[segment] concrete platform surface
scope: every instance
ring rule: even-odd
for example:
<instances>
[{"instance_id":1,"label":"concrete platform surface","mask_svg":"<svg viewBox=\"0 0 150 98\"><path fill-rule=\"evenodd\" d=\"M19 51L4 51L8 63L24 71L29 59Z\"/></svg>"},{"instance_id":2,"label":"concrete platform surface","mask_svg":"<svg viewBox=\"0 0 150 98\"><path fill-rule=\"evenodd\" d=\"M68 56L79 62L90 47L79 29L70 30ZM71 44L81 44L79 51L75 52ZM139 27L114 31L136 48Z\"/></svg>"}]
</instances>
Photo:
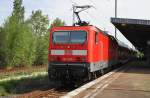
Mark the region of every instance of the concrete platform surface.
<instances>
[{"instance_id":1,"label":"concrete platform surface","mask_svg":"<svg viewBox=\"0 0 150 98\"><path fill-rule=\"evenodd\" d=\"M83 98L150 98L150 65L147 64L143 62L133 62L128 65L128 69L123 72L117 73L119 73L118 77L116 76L111 76L111 78L115 79L112 81L112 79L106 81L110 81L112 82L109 82L104 86L100 88L99 88L94 92L85 97ZM102 83L102 82L95 86L96 87ZM105 82L104 80L103 82ZM86 94L88 95L88 93Z\"/></svg>"}]
</instances>

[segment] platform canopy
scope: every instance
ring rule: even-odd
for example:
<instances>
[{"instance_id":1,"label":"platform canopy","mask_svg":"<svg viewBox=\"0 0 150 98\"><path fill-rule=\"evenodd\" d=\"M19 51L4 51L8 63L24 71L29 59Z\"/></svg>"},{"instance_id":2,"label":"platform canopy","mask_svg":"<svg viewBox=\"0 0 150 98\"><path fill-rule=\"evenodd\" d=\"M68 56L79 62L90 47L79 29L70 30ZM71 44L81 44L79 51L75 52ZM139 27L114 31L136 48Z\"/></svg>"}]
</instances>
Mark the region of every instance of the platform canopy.
<instances>
[{"instance_id":1,"label":"platform canopy","mask_svg":"<svg viewBox=\"0 0 150 98\"><path fill-rule=\"evenodd\" d=\"M134 19L118 18L111 18L111 21L114 25L128 40L136 47L137 47L138 50L145 52L145 51L147 47L147 43L150 43L147 41L150 41L150 20L146 20Z\"/></svg>"}]
</instances>

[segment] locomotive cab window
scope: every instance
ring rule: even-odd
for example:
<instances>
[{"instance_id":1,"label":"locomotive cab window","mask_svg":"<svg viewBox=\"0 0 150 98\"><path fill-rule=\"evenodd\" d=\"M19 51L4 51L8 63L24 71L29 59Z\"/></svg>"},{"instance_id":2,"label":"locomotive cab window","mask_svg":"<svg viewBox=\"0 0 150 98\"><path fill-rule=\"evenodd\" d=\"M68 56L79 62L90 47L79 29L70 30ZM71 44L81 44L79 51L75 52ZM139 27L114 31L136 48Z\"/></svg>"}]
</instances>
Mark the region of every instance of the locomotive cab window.
<instances>
[{"instance_id":1,"label":"locomotive cab window","mask_svg":"<svg viewBox=\"0 0 150 98\"><path fill-rule=\"evenodd\" d=\"M67 32L54 32L53 35L53 42L56 43L67 43L69 40L69 33Z\"/></svg>"},{"instance_id":2,"label":"locomotive cab window","mask_svg":"<svg viewBox=\"0 0 150 98\"><path fill-rule=\"evenodd\" d=\"M77 44L81 44L86 42L85 41L87 40L87 33L84 31L57 31L53 33L53 43L62 43L66 44L64 43L69 44L75 44L73 43Z\"/></svg>"},{"instance_id":3,"label":"locomotive cab window","mask_svg":"<svg viewBox=\"0 0 150 98\"><path fill-rule=\"evenodd\" d=\"M95 44L98 44L98 32L95 32Z\"/></svg>"}]
</instances>

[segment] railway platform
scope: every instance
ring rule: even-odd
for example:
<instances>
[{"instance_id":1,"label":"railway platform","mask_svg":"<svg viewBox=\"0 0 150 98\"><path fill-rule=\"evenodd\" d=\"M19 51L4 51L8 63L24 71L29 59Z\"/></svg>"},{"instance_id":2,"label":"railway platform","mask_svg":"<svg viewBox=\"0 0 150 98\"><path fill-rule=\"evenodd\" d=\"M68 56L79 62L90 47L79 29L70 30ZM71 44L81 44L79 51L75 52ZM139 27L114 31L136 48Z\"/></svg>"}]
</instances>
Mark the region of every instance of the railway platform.
<instances>
[{"instance_id":1,"label":"railway platform","mask_svg":"<svg viewBox=\"0 0 150 98\"><path fill-rule=\"evenodd\" d=\"M77 93L75 95L75 92L70 93L71 97L76 98L150 98L150 64L149 66L146 62L136 61L137 62L132 62L123 66L124 67L120 69L122 70L115 71L117 72L107 73L110 75L107 75L107 74L101 77L100 77L101 79L94 81L98 81L100 82L95 82L95 85L93 82L93 85L89 87L84 86L76 90ZM65 98L71 98L69 97L65 96L67 97ZM87 86L89 85L88 83ZM83 89L85 90L80 90Z\"/></svg>"},{"instance_id":2,"label":"railway platform","mask_svg":"<svg viewBox=\"0 0 150 98\"><path fill-rule=\"evenodd\" d=\"M113 81L109 84L104 87L103 86L103 91L101 88L101 90L94 93L92 95L93 98L150 98L150 66L146 65L147 64L142 62L138 62L134 64L134 63L131 64L128 69L121 73L120 76Z\"/></svg>"}]
</instances>

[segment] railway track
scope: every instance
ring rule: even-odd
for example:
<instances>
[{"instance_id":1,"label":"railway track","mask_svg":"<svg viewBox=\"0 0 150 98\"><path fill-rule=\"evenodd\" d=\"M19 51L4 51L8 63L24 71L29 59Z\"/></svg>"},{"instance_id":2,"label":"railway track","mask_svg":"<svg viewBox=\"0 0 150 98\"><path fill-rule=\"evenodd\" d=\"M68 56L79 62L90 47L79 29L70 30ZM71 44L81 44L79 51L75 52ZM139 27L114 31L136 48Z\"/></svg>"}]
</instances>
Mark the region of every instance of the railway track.
<instances>
[{"instance_id":1,"label":"railway track","mask_svg":"<svg viewBox=\"0 0 150 98\"><path fill-rule=\"evenodd\" d=\"M41 80L31 81L33 80L31 80L24 84L21 84L21 86L25 86L25 87L29 86L27 87L32 86L31 87L30 91L27 90L27 93L24 93L23 91L23 93L13 97L14 98L60 98L62 96L66 95L67 93L76 89L77 88L72 85L67 84L69 85L68 86L64 85L66 86L61 86L60 83L51 83L48 79L48 77L45 78ZM25 88L27 89L29 88ZM11 96L10 98L12 98ZM84 83L83 84L84 86Z\"/></svg>"},{"instance_id":2,"label":"railway track","mask_svg":"<svg viewBox=\"0 0 150 98\"><path fill-rule=\"evenodd\" d=\"M70 91L64 91L66 90L62 91L61 91L54 89L50 89L52 90L44 91L38 91L28 95L20 96L17 98L59 98L59 97L64 95L68 92Z\"/></svg>"},{"instance_id":3,"label":"railway track","mask_svg":"<svg viewBox=\"0 0 150 98\"><path fill-rule=\"evenodd\" d=\"M45 91L37 91L26 94L20 95L16 97L13 98L58 98L66 94L70 91L72 90L64 89L58 88L60 89L52 89Z\"/></svg>"}]
</instances>

